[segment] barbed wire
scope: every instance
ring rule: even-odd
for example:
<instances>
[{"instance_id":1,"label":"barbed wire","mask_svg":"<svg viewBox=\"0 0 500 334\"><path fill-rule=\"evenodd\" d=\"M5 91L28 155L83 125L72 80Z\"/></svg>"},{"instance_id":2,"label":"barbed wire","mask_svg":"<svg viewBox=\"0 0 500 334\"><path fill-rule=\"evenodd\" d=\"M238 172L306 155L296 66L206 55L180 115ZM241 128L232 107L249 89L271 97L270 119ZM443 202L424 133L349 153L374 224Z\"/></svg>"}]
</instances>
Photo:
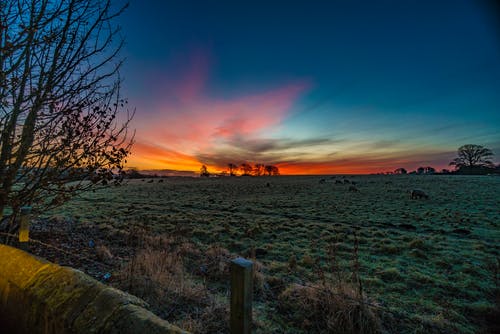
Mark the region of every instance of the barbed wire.
<instances>
[{"instance_id":1,"label":"barbed wire","mask_svg":"<svg viewBox=\"0 0 500 334\"><path fill-rule=\"evenodd\" d=\"M68 255L91 262L95 264L101 265L105 266L109 268L114 268L114 266L110 264L104 262L98 261L89 257L85 256L81 254L77 254L66 250L57 246L52 245L33 238L29 238L28 243L32 242L32 243L41 245L42 246L48 247ZM1 235L9 237L18 238L17 234L8 233L4 232L0 232L0 236Z\"/></svg>"},{"instance_id":2,"label":"barbed wire","mask_svg":"<svg viewBox=\"0 0 500 334\"><path fill-rule=\"evenodd\" d=\"M324 292L328 292L328 294L338 296L349 300L355 303L378 309L384 312L389 313L399 318L403 317L412 321L423 322L406 312L394 310L386 306L375 304L365 301L365 297L358 298L352 297L344 293L332 291L325 286L316 286L305 283L301 281L299 282L289 281L291 282L284 282L283 284L275 285L275 288L283 287L285 288L291 284L296 284L302 287L306 287ZM80 253L78 254L36 239L29 238L28 243L32 243L56 250L60 252L98 265L107 267L109 269L115 269L114 265L95 260ZM18 238L17 234L8 233L4 232L0 232L0 235L14 238ZM325 284L326 280L319 284ZM116 258L122 260L122 258Z\"/></svg>"}]
</instances>

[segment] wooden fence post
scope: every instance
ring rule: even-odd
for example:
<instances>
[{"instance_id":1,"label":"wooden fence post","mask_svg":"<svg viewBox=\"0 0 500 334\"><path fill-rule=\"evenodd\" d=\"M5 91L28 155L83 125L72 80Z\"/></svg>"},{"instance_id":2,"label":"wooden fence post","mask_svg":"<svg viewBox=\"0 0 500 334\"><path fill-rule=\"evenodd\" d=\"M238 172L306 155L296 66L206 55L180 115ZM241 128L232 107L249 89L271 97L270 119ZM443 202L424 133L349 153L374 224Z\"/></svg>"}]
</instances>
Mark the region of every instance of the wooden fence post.
<instances>
[{"instance_id":1,"label":"wooden fence post","mask_svg":"<svg viewBox=\"0 0 500 334\"><path fill-rule=\"evenodd\" d=\"M19 242L20 248L26 251L29 248L27 247L29 240L29 222L30 218L31 208L30 206L23 206L25 207L21 207L20 213L19 234Z\"/></svg>"},{"instance_id":2,"label":"wooden fence post","mask_svg":"<svg viewBox=\"0 0 500 334\"><path fill-rule=\"evenodd\" d=\"M253 284L253 263L250 261L243 258L237 258L231 261L231 289L230 312L230 330L231 334L251 334L252 312Z\"/></svg>"}]
</instances>

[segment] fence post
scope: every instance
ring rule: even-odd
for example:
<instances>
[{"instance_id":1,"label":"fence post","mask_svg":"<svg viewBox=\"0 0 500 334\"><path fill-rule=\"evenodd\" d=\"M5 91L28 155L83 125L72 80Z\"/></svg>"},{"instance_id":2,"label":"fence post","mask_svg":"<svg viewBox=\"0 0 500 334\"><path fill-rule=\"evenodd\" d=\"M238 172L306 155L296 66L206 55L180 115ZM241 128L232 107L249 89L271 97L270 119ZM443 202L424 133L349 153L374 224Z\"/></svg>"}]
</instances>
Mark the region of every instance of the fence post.
<instances>
[{"instance_id":1,"label":"fence post","mask_svg":"<svg viewBox=\"0 0 500 334\"><path fill-rule=\"evenodd\" d=\"M21 207L20 213L19 234L19 244L21 249L26 250L28 249L29 233L29 222L30 218L31 208L30 206L23 206L25 207Z\"/></svg>"},{"instance_id":2,"label":"fence post","mask_svg":"<svg viewBox=\"0 0 500 334\"><path fill-rule=\"evenodd\" d=\"M237 258L231 261L231 289L230 312L230 330L231 334L251 334L252 312L253 284L253 263L250 261L243 258Z\"/></svg>"}]
</instances>

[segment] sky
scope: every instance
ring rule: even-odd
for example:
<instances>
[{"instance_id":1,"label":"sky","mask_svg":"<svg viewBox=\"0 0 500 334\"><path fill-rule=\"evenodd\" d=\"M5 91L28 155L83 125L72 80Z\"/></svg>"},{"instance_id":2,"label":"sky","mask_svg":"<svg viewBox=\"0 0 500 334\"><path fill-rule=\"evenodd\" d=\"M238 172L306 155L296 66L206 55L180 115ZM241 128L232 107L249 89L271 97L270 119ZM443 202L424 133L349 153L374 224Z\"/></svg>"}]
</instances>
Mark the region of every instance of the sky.
<instances>
[{"instance_id":1,"label":"sky","mask_svg":"<svg viewBox=\"0 0 500 334\"><path fill-rule=\"evenodd\" d=\"M132 0L128 9L118 20L126 43L122 53L126 60L120 73L123 78L122 93L137 110L131 126L136 129L135 142L127 166L142 169L181 171L198 171L203 163L212 172L224 170L228 163L264 163L278 166L282 174L352 174L386 172L402 167L412 171L420 166L432 166L439 170L447 167L461 144L477 144L490 148L496 155L494 160L499 162L500 148L500 18L494 1L395 1L248 1Z\"/></svg>"}]
</instances>

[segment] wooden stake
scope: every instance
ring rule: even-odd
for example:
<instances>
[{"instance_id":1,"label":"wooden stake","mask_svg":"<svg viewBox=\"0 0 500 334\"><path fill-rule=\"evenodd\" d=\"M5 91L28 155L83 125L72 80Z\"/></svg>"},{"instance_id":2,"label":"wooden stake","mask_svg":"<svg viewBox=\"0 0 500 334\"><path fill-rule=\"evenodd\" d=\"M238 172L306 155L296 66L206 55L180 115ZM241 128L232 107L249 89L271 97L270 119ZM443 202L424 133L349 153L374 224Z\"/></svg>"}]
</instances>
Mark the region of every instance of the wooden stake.
<instances>
[{"instance_id":1,"label":"wooden stake","mask_svg":"<svg viewBox=\"0 0 500 334\"><path fill-rule=\"evenodd\" d=\"M31 209L31 207L27 206L25 206L21 208L20 214L19 235L19 244L21 249L26 250L28 249L27 244L28 246L29 238L29 224Z\"/></svg>"},{"instance_id":2,"label":"wooden stake","mask_svg":"<svg viewBox=\"0 0 500 334\"><path fill-rule=\"evenodd\" d=\"M253 263L250 261L243 258L237 258L231 261L231 289L230 312L230 330L231 334L251 334L252 314L253 282Z\"/></svg>"}]
</instances>

